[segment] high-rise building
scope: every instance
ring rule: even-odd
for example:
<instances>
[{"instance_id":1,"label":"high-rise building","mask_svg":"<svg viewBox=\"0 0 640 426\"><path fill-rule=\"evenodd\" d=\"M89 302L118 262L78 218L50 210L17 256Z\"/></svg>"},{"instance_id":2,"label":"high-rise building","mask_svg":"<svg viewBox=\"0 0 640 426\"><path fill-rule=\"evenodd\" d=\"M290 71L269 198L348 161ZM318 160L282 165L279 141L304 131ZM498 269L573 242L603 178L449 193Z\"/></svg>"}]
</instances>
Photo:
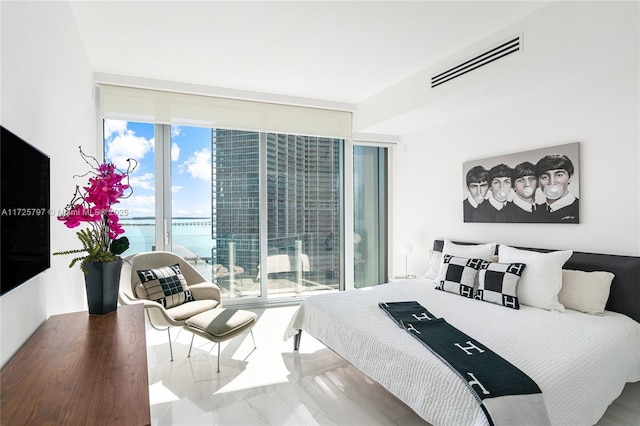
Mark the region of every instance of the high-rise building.
<instances>
[{"instance_id":1,"label":"high-rise building","mask_svg":"<svg viewBox=\"0 0 640 426\"><path fill-rule=\"evenodd\" d=\"M229 266L231 261L229 249L235 250L235 265L241 265L247 272L256 271L260 260L259 253L259 151L259 133L247 131L212 129L212 169L212 238L217 242L212 250L212 257L215 263Z\"/></svg>"},{"instance_id":2,"label":"high-rise building","mask_svg":"<svg viewBox=\"0 0 640 426\"><path fill-rule=\"evenodd\" d=\"M266 140L267 196L267 222L268 256L289 256L291 265L295 263L296 244L309 262L305 267L305 279L310 282L336 287L340 280L341 191L342 183L340 168L342 140L337 139L269 133L264 136ZM259 270L259 172L260 134L256 132L214 129L212 134L213 194L212 218L214 238L217 242L212 254L214 262L224 265L230 265L230 246L235 252L235 265L241 266L248 276L257 277ZM279 268L278 273L288 275Z\"/></svg>"}]
</instances>

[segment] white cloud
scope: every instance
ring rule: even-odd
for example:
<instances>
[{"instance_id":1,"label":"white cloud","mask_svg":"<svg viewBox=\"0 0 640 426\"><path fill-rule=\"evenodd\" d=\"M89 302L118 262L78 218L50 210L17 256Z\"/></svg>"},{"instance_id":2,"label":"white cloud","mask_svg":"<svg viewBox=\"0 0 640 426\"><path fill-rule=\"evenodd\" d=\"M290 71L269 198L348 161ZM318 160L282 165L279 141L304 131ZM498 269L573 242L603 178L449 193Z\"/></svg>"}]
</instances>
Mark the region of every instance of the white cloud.
<instances>
[{"instance_id":1,"label":"white cloud","mask_svg":"<svg viewBox=\"0 0 640 426\"><path fill-rule=\"evenodd\" d=\"M172 143L171 150L171 160L174 161L178 161L180 153L180 148L177 143Z\"/></svg>"},{"instance_id":2,"label":"white cloud","mask_svg":"<svg viewBox=\"0 0 640 426\"><path fill-rule=\"evenodd\" d=\"M183 186L175 185L174 184L171 188L171 192L173 193L177 193L181 191L183 188Z\"/></svg>"},{"instance_id":3,"label":"white cloud","mask_svg":"<svg viewBox=\"0 0 640 426\"><path fill-rule=\"evenodd\" d=\"M133 175L135 176L130 176L129 180L130 184L134 191L134 192L139 189L154 190L154 175L151 173L146 173L139 176Z\"/></svg>"},{"instance_id":4,"label":"white cloud","mask_svg":"<svg viewBox=\"0 0 640 426\"><path fill-rule=\"evenodd\" d=\"M127 218L143 216L155 216L155 196L151 195L135 195L134 191L134 195L113 206L114 209L120 210L124 209L128 211L128 215L121 215L121 218Z\"/></svg>"},{"instance_id":5,"label":"white cloud","mask_svg":"<svg viewBox=\"0 0 640 426\"><path fill-rule=\"evenodd\" d=\"M132 158L139 162L147 153L153 150L154 146L154 138L148 139L144 137L137 136L132 130L127 129L127 122L110 120L105 120L106 150L106 157L110 159L119 169L126 170L128 165L126 159Z\"/></svg>"},{"instance_id":6,"label":"white cloud","mask_svg":"<svg viewBox=\"0 0 640 426\"><path fill-rule=\"evenodd\" d=\"M181 133L181 128L180 126L172 125L171 128L171 136L174 137L179 136Z\"/></svg>"},{"instance_id":7,"label":"white cloud","mask_svg":"<svg viewBox=\"0 0 640 426\"><path fill-rule=\"evenodd\" d=\"M110 120L106 119L104 122L104 135L105 139L110 139L114 133L123 133L126 131L128 122L120 120Z\"/></svg>"},{"instance_id":8,"label":"white cloud","mask_svg":"<svg viewBox=\"0 0 640 426\"><path fill-rule=\"evenodd\" d=\"M211 180L211 154L209 148L205 148L201 150L194 152L194 154L187 159L183 164L192 177L209 181Z\"/></svg>"},{"instance_id":9,"label":"white cloud","mask_svg":"<svg viewBox=\"0 0 640 426\"><path fill-rule=\"evenodd\" d=\"M192 213L193 215L201 217L211 217L212 211L211 207L211 203L208 203L195 207Z\"/></svg>"},{"instance_id":10,"label":"white cloud","mask_svg":"<svg viewBox=\"0 0 640 426\"><path fill-rule=\"evenodd\" d=\"M202 217L211 217L211 204L202 204L204 205L195 206L190 209L185 209L180 207L176 207L173 203L173 215L176 216Z\"/></svg>"}]
</instances>

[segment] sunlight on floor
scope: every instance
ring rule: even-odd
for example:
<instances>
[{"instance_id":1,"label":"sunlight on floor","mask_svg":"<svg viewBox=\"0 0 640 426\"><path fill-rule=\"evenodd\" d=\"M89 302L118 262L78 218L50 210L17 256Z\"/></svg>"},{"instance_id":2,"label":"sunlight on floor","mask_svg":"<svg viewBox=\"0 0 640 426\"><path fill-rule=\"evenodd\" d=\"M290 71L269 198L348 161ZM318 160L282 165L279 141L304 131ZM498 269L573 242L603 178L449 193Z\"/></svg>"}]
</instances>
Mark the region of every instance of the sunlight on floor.
<instances>
[{"instance_id":1,"label":"sunlight on floor","mask_svg":"<svg viewBox=\"0 0 640 426\"><path fill-rule=\"evenodd\" d=\"M422 425L427 424L401 402L393 397L383 388L360 373L352 366L309 335L304 335L300 351L293 351L293 339L283 340L285 330L296 308L296 306L253 310L260 316L253 330L256 342L256 350L249 334L224 342L221 347L221 373L216 372L217 347L196 335L191 357L187 357L192 334L180 329L171 329L174 361L170 361L167 332L149 329L147 335L152 425L167 425L235 424L244 425L338 425L346 424L389 425ZM351 388L350 395L345 392Z\"/></svg>"},{"instance_id":2,"label":"sunlight on floor","mask_svg":"<svg viewBox=\"0 0 640 426\"><path fill-rule=\"evenodd\" d=\"M148 328L147 335L151 411L152 425L345 425L429 425L409 408L383 388L308 334L303 334L300 351L293 351L293 339L283 340L285 330L297 307L291 306L253 310L260 317L253 329L256 345L255 350L250 335L246 334L222 343L220 373L216 373L217 347L212 343L196 335L191 357L187 357L192 334L177 328L171 331L175 361L170 361L167 332ZM640 382L627 385L622 395L609 408L597 426L640 425Z\"/></svg>"},{"instance_id":3,"label":"sunlight on floor","mask_svg":"<svg viewBox=\"0 0 640 426\"><path fill-rule=\"evenodd\" d=\"M179 397L174 394L167 388L160 383L155 383L149 387L149 397L151 406L161 404L172 402L179 401Z\"/></svg>"}]
</instances>

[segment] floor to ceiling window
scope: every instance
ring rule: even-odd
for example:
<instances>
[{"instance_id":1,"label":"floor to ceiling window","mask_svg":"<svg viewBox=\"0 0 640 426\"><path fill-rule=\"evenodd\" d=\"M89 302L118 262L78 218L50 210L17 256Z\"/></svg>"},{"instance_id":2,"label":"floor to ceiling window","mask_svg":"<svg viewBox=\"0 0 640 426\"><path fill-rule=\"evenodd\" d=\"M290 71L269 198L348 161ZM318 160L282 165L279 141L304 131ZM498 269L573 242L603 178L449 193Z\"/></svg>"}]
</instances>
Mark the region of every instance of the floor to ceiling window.
<instances>
[{"instance_id":1,"label":"floor to ceiling window","mask_svg":"<svg viewBox=\"0 0 640 426\"><path fill-rule=\"evenodd\" d=\"M159 125L105 119L104 146L106 160L118 163L128 158L135 158L140 164L130 179L135 193L121 207L131 212L122 221L132 246L126 254L152 250L170 250L190 261L208 278L218 283L226 300L294 297L305 293L339 289L343 282L342 164L343 141L339 139L198 127Z\"/></svg>"},{"instance_id":2,"label":"floor to ceiling window","mask_svg":"<svg viewBox=\"0 0 640 426\"><path fill-rule=\"evenodd\" d=\"M156 180L155 135L154 125L150 123L129 122L118 120L103 120L104 155L105 160L113 163L121 170L127 170L127 159L132 158L137 162L137 167L130 176L130 184L134 190L132 196L123 200L116 208L123 212L120 216L120 221L130 242L130 248L126 251L125 255L146 251L156 250L156 198L155 194Z\"/></svg>"},{"instance_id":3,"label":"floor to ceiling window","mask_svg":"<svg viewBox=\"0 0 640 426\"><path fill-rule=\"evenodd\" d=\"M342 231L343 227L342 212L342 140L338 139L268 133L266 137L267 197L267 237L268 241L267 274L269 294L273 296L284 295L292 291L298 294L327 290L338 290L342 279Z\"/></svg>"},{"instance_id":4,"label":"floor to ceiling window","mask_svg":"<svg viewBox=\"0 0 640 426\"><path fill-rule=\"evenodd\" d=\"M212 142L212 129L189 126L170 126L160 125L158 133L162 133L155 150L163 152L164 161L160 161L158 175L164 177L164 183L160 185L163 191L156 191L164 201L164 217L170 217L170 220L162 220L165 224L165 249L174 252L193 264L204 276L213 281L222 270L215 267L213 247L216 243L215 205L212 188L215 184L214 168L216 155L215 146ZM169 176L163 171L170 170Z\"/></svg>"},{"instance_id":5,"label":"floor to ceiling window","mask_svg":"<svg viewBox=\"0 0 640 426\"><path fill-rule=\"evenodd\" d=\"M212 189L215 243L212 247L212 255L217 269L216 279L226 298L262 297L265 293L259 282L259 267L261 259L260 218L260 134L256 132L218 129L212 129L211 146L216 155L212 162L212 171L215 182Z\"/></svg>"},{"instance_id":6,"label":"floor to ceiling window","mask_svg":"<svg viewBox=\"0 0 640 426\"><path fill-rule=\"evenodd\" d=\"M388 281L387 254L387 197L388 148L375 146L355 145L353 149L353 174L354 196L353 206L354 218L354 287L359 288L377 285Z\"/></svg>"}]
</instances>

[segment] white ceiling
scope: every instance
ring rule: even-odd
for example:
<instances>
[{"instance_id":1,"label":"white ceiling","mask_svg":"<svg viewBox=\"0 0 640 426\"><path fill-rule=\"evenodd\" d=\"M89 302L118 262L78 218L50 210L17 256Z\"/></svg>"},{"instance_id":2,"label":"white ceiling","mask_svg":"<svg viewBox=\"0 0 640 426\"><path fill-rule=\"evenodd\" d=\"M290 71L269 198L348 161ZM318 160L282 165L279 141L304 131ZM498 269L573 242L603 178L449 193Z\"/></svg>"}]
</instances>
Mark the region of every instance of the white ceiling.
<instances>
[{"instance_id":1,"label":"white ceiling","mask_svg":"<svg viewBox=\"0 0 640 426\"><path fill-rule=\"evenodd\" d=\"M284 1L72 1L71 6L94 72L209 86L222 88L356 104L487 36L539 8L549 2L509 1Z\"/></svg>"}]
</instances>

